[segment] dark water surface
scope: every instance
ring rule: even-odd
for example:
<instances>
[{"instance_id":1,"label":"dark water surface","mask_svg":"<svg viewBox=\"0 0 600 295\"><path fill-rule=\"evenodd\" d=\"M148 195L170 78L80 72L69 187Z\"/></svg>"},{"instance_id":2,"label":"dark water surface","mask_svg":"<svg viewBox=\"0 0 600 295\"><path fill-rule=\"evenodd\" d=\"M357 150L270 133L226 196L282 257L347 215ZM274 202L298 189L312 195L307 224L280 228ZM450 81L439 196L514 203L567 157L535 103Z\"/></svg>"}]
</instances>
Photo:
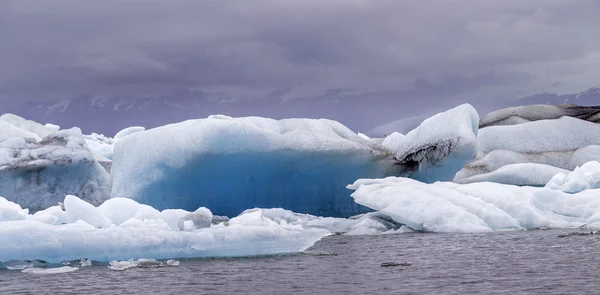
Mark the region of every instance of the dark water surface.
<instances>
[{"instance_id":1,"label":"dark water surface","mask_svg":"<svg viewBox=\"0 0 600 295\"><path fill-rule=\"evenodd\" d=\"M375 236L333 236L324 239L311 248L308 254L251 258L182 260L179 267L137 268L114 272L105 265L86 267L71 273L48 275L28 274L17 271L0 270L0 294L232 294L473 294L477 293L492 294L500 293L519 294L600 294L600 235L559 237L562 233L579 231L539 230L473 234L402 234ZM387 262L411 265L381 267Z\"/></svg>"}]
</instances>

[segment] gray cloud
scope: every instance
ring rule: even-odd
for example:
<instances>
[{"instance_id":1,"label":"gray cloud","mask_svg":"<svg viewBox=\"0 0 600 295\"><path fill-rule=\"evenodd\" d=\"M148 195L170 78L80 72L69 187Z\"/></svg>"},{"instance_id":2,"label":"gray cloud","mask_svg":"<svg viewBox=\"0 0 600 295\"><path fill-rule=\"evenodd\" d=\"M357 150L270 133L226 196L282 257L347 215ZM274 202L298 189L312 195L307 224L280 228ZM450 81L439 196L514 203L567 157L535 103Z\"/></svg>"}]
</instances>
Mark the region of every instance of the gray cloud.
<instances>
[{"instance_id":1,"label":"gray cloud","mask_svg":"<svg viewBox=\"0 0 600 295\"><path fill-rule=\"evenodd\" d=\"M63 0L3 0L0 6L0 97L15 99L54 99L94 93L132 92L186 87L220 92L235 89L237 94L258 93L266 97L283 96L287 99L324 94L331 89L351 89L369 93L400 93L412 89L424 92L433 100L481 100L524 95L540 91L574 91L597 84L600 71L600 3L593 0L568 1L558 0L496 0L492 1L464 0L419 1L415 0L332 0L184 1L147 0L93 1Z\"/></svg>"}]
</instances>

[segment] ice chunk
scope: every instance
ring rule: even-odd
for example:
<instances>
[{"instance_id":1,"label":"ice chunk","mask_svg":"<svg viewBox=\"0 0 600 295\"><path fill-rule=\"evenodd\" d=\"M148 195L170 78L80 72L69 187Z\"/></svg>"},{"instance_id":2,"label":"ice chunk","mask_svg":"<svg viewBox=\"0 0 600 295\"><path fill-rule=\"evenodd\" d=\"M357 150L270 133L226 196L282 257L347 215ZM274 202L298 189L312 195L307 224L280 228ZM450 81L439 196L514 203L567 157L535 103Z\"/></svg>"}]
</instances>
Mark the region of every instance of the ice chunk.
<instances>
[{"instance_id":1,"label":"ice chunk","mask_svg":"<svg viewBox=\"0 0 600 295\"><path fill-rule=\"evenodd\" d=\"M193 223L194 229L206 228L211 226L213 217L213 215L211 211L204 207L201 207L195 211L187 214L182 217L178 220L178 227L180 230L184 230L184 224L186 221L190 221Z\"/></svg>"},{"instance_id":2,"label":"ice chunk","mask_svg":"<svg viewBox=\"0 0 600 295\"><path fill-rule=\"evenodd\" d=\"M395 151L400 151L405 143L402 142L404 141L406 136L404 134L397 132L395 132L387 136L382 140L381 145Z\"/></svg>"},{"instance_id":3,"label":"ice chunk","mask_svg":"<svg viewBox=\"0 0 600 295\"><path fill-rule=\"evenodd\" d=\"M488 174L504 166L523 163L543 164L571 171L587 162L600 159L600 124L590 122L570 117L562 117L554 120L541 120L517 125L488 127L480 130L478 138L478 146L477 159L467 164L461 171L456 174L455 181L463 183L472 181L475 176ZM530 169L517 170L513 168L512 172L520 175L515 175L514 180L529 178ZM544 181L536 185L545 185ZM481 176L480 179L486 179L486 176ZM561 172L557 168L555 172Z\"/></svg>"},{"instance_id":4,"label":"ice chunk","mask_svg":"<svg viewBox=\"0 0 600 295\"><path fill-rule=\"evenodd\" d=\"M127 269L134 268L150 268L163 267L167 266L172 267L179 266L180 262L176 260L169 260L165 262L158 261L154 259L141 259L135 260L131 259L126 261L118 261L114 260L110 262L108 268L117 271L123 271Z\"/></svg>"},{"instance_id":5,"label":"ice chunk","mask_svg":"<svg viewBox=\"0 0 600 295\"><path fill-rule=\"evenodd\" d=\"M145 127L135 126L133 127L129 127L120 131L115 135L113 139L116 140L118 140L125 137L135 133L145 131L146 129Z\"/></svg>"},{"instance_id":6,"label":"ice chunk","mask_svg":"<svg viewBox=\"0 0 600 295\"><path fill-rule=\"evenodd\" d=\"M255 117L235 118L224 116L212 116L206 119L192 120L144 131L122 138L116 143L112 170L113 184L112 195L116 197L128 197L159 209L180 208L190 211L202 206L210 208L216 215L235 216L247 208L262 207L280 207L303 213L325 216L351 216L368 210L352 202L344 185L362 177L380 177L397 174L400 167L394 163L392 151L364 139L341 124L329 120L295 119L275 120Z\"/></svg>"},{"instance_id":7,"label":"ice chunk","mask_svg":"<svg viewBox=\"0 0 600 295\"><path fill-rule=\"evenodd\" d=\"M489 113L482 118L480 124L480 128L484 128L492 126L515 125L534 121L558 119L564 116L568 116L584 120L595 123L600 123L600 106L588 107L567 104L558 106L548 105L533 105L513 107L499 110Z\"/></svg>"},{"instance_id":8,"label":"ice chunk","mask_svg":"<svg viewBox=\"0 0 600 295\"><path fill-rule=\"evenodd\" d=\"M16 127L15 126L4 121L0 121L0 142L15 137L27 138L31 138L37 141L41 139L38 135L20 128Z\"/></svg>"},{"instance_id":9,"label":"ice chunk","mask_svg":"<svg viewBox=\"0 0 600 295\"><path fill-rule=\"evenodd\" d=\"M5 114L0 116L0 120L16 127L25 131L32 133L36 135L40 138L48 135L53 131L36 122L29 120L27 120L19 116L12 114Z\"/></svg>"},{"instance_id":10,"label":"ice chunk","mask_svg":"<svg viewBox=\"0 0 600 295\"><path fill-rule=\"evenodd\" d=\"M357 190L351 195L357 202L388 215L398 222L416 230L438 232L473 232L514 229L557 228L577 227L587 224L592 225L600 221L600 199L596 197L599 191L589 190L574 194L570 194L545 188L523 187L493 183L476 183L464 185L446 182L427 184L406 178L389 177L384 179L361 179L348 187Z\"/></svg>"},{"instance_id":11,"label":"ice chunk","mask_svg":"<svg viewBox=\"0 0 600 295\"><path fill-rule=\"evenodd\" d=\"M20 220L24 220L28 214L28 209L22 209L18 204L9 201L2 197L0 197L0 221Z\"/></svg>"},{"instance_id":12,"label":"ice chunk","mask_svg":"<svg viewBox=\"0 0 600 295\"><path fill-rule=\"evenodd\" d=\"M395 146L396 159L406 170L406 176L428 182L443 180L452 180L457 172L468 162L475 158L477 149L476 149L479 119L478 113L470 104L464 104L448 111L436 115L426 120L418 127L410 132L403 138L396 136L390 139L388 143L382 143L386 145Z\"/></svg>"},{"instance_id":13,"label":"ice chunk","mask_svg":"<svg viewBox=\"0 0 600 295\"><path fill-rule=\"evenodd\" d=\"M99 155L108 159L112 160L114 145L114 141L113 139L100 134L93 133L90 135L84 135L85 142L89 148L95 155Z\"/></svg>"},{"instance_id":14,"label":"ice chunk","mask_svg":"<svg viewBox=\"0 0 600 295\"><path fill-rule=\"evenodd\" d=\"M79 220L81 220L87 223L96 227L107 227L112 224L110 219L103 215L99 209L75 196L67 195L64 201L65 210L67 214L67 218L72 222Z\"/></svg>"},{"instance_id":15,"label":"ice chunk","mask_svg":"<svg viewBox=\"0 0 600 295\"><path fill-rule=\"evenodd\" d=\"M559 190L570 193L577 193L589 189L600 189L600 163L596 161L591 161L580 167L575 168L575 170L571 172L565 172L556 174L547 184L546 187L552 189Z\"/></svg>"},{"instance_id":16,"label":"ice chunk","mask_svg":"<svg viewBox=\"0 0 600 295\"><path fill-rule=\"evenodd\" d=\"M23 273L40 274L59 274L71 272L78 270L79 268L68 266L61 266L63 267L49 268L27 268L22 270Z\"/></svg>"},{"instance_id":17,"label":"ice chunk","mask_svg":"<svg viewBox=\"0 0 600 295\"><path fill-rule=\"evenodd\" d=\"M52 132L55 132L60 130L60 126L54 124L48 123L43 126L45 127Z\"/></svg>"},{"instance_id":18,"label":"ice chunk","mask_svg":"<svg viewBox=\"0 0 600 295\"><path fill-rule=\"evenodd\" d=\"M63 224L69 222L69 217L66 213L61 206L53 206L43 210L39 211L32 215L27 216L27 220L35 220L44 223L56 225Z\"/></svg>"},{"instance_id":19,"label":"ice chunk","mask_svg":"<svg viewBox=\"0 0 600 295\"><path fill-rule=\"evenodd\" d=\"M99 204L110 196L110 176L102 166L95 160L93 155L87 147L79 129L75 128L68 130L62 130L51 134L38 142L23 138L11 139L0 143L0 194L9 200L34 210L44 209L56 204L69 194L75 195L95 204Z\"/></svg>"},{"instance_id":20,"label":"ice chunk","mask_svg":"<svg viewBox=\"0 0 600 295\"><path fill-rule=\"evenodd\" d=\"M474 175L470 177L464 178L457 177L456 182L461 183L488 182L493 182L503 184L507 184L523 186L543 186L551 180L555 175L569 172L567 170L544 164L528 163L521 163L517 164L511 164L503 166L491 172Z\"/></svg>"},{"instance_id":21,"label":"ice chunk","mask_svg":"<svg viewBox=\"0 0 600 295\"><path fill-rule=\"evenodd\" d=\"M166 210L155 215L156 210L147 206L118 199L99 209L73 196L67 196L65 202L66 224L57 225L40 221L30 214L23 220L0 221L0 261L42 259L51 263L68 262L85 257L89 260L102 261L137 259L144 257L153 257L157 259L203 257L244 256L291 253L300 252L313 245L316 241L330 233L330 231L316 228L306 228L299 224L290 224L284 221L276 222L265 217L260 212L232 219L229 223L205 226L211 214L208 209L202 208L193 213L190 223L193 228L183 232L177 226L176 221L190 213L182 210ZM50 217L55 211L48 209L41 215ZM199 230L194 227L194 221L200 222ZM115 225L112 220L118 223L131 216L124 222ZM79 264L67 263L72 267ZM170 221L162 218L175 219Z\"/></svg>"}]
</instances>

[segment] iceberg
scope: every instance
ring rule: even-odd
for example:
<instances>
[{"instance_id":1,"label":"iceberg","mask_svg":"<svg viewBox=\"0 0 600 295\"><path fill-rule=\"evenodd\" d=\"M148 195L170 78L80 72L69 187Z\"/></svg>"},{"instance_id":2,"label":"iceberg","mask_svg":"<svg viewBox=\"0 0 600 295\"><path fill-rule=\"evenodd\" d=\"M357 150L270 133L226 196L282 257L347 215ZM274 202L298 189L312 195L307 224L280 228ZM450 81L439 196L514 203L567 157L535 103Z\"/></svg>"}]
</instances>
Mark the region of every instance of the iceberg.
<instances>
[{"instance_id":1,"label":"iceberg","mask_svg":"<svg viewBox=\"0 0 600 295\"><path fill-rule=\"evenodd\" d=\"M547 175L565 172L558 169L571 171L587 162L600 159L600 124L598 124L568 116L552 120L542 120L513 125L487 127L480 130L477 141L477 157L456 174L454 181L460 183L469 183L475 181L495 181L488 177L498 173L491 173L505 166L528 163L528 165L512 166L511 173L520 174L513 179L528 179L533 180L532 175L538 174L536 183L529 181L528 185L544 186L549 180ZM541 165L532 170L533 164L538 164L555 167L554 169L540 169Z\"/></svg>"},{"instance_id":2,"label":"iceberg","mask_svg":"<svg viewBox=\"0 0 600 295\"><path fill-rule=\"evenodd\" d=\"M593 161L586 163L580 167L576 167L574 171L570 172L557 173L546 185L547 188L558 190L569 193L577 193L589 189L600 189L600 162L596 161Z\"/></svg>"},{"instance_id":3,"label":"iceberg","mask_svg":"<svg viewBox=\"0 0 600 295\"><path fill-rule=\"evenodd\" d=\"M477 150L477 141L479 121L479 116L476 110L469 104L464 104L445 112L440 113L425 120L421 125L404 136L396 134L385 139L382 144L391 148L397 153L395 157L400 166L405 168L404 176L408 176L412 178L427 182L452 180L457 172L467 163L475 158Z\"/></svg>"},{"instance_id":4,"label":"iceberg","mask_svg":"<svg viewBox=\"0 0 600 295\"><path fill-rule=\"evenodd\" d=\"M346 217L367 212L367 208L358 205L349 198L350 192L345 186L359 178L373 178L398 175L402 169L394 160L392 151L362 138L338 122L322 119L291 119L277 120L255 117L235 118L224 116L211 116L205 119L192 120L160 127L132 134L118 140L115 145L111 174L113 183L112 197L127 197L161 210L172 208L191 210L201 207L210 208L215 215L236 216L246 209L257 207L267 208L280 207L296 212L322 216Z\"/></svg>"},{"instance_id":5,"label":"iceberg","mask_svg":"<svg viewBox=\"0 0 600 295\"><path fill-rule=\"evenodd\" d=\"M541 120L549 120L558 119L562 117L567 116L595 123L600 123L600 106L596 106L588 107L569 104L557 105L559 106L549 105L533 105L513 107L499 110L489 113L482 118L480 124L480 128L484 128L494 126L514 125Z\"/></svg>"},{"instance_id":6,"label":"iceberg","mask_svg":"<svg viewBox=\"0 0 600 295\"><path fill-rule=\"evenodd\" d=\"M14 137L0 142L0 194L9 200L34 210L44 209L57 204L66 195L71 194L76 195L94 204L99 204L110 196L110 176L106 171L95 159L87 147L79 129L75 128L68 130L63 130L50 134L39 141L31 138Z\"/></svg>"},{"instance_id":7,"label":"iceberg","mask_svg":"<svg viewBox=\"0 0 600 295\"><path fill-rule=\"evenodd\" d=\"M574 228L586 225L595 228L600 227L600 200L598 196L600 190L588 190L573 194L541 187L523 187L486 182L482 183L460 184L449 182L440 182L428 184L407 178L389 177L382 179L360 179L348 187L355 190L352 196L356 202L390 216L396 221L414 230L430 232L481 232L503 230L550 228Z\"/></svg>"},{"instance_id":8,"label":"iceberg","mask_svg":"<svg viewBox=\"0 0 600 295\"><path fill-rule=\"evenodd\" d=\"M60 263L66 261L82 261L80 257L86 257L85 261L97 261L104 262L151 257L155 259L245 256L297 253L308 248L321 238L330 234L329 230L318 228L305 228L299 224L291 224L282 219L276 220L271 219L260 209L207 227L204 222L200 228L179 229L179 219L186 219L189 214L200 216L200 220L212 214L206 207L196 212L189 212L182 210L165 210L161 212L129 199L112 199L100 206L96 207L74 196L67 196L64 201L64 211L58 206L30 215L17 204L0 199L0 210L2 218L0 222L0 261L10 261L43 260L49 263ZM66 263L71 267L77 264ZM62 220L59 224L55 220ZM191 220L193 226L196 221Z\"/></svg>"}]
</instances>

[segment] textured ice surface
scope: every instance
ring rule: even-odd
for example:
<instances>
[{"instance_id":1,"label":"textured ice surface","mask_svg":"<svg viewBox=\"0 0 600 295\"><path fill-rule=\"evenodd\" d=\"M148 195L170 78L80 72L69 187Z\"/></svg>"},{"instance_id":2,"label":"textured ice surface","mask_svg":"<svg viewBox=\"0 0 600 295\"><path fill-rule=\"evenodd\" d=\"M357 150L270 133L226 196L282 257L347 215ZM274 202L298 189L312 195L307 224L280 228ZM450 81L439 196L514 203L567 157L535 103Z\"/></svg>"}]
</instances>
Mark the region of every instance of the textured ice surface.
<instances>
[{"instance_id":1,"label":"textured ice surface","mask_svg":"<svg viewBox=\"0 0 600 295\"><path fill-rule=\"evenodd\" d=\"M154 259L143 258L136 260L131 259L126 261L120 261L114 260L110 262L108 268L117 271L123 271L132 268L145 268L168 267L174 267L180 265L179 261L175 260L169 260L165 262L158 261Z\"/></svg>"},{"instance_id":2,"label":"textured ice surface","mask_svg":"<svg viewBox=\"0 0 600 295\"><path fill-rule=\"evenodd\" d=\"M569 171L567 170L544 164L528 163L520 163L516 164L509 164L501 167L491 172L481 174L477 174L467 178L460 178L455 181L461 183L488 182L493 182L503 184L509 184L523 186L543 186L551 180L556 175L560 173L569 173Z\"/></svg>"},{"instance_id":3,"label":"textured ice surface","mask_svg":"<svg viewBox=\"0 0 600 295\"><path fill-rule=\"evenodd\" d=\"M71 272L78 270L79 268L67 266L61 266L63 267L47 268L26 268L22 270L23 273L38 274L59 274Z\"/></svg>"},{"instance_id":4,"label":"textured ice surface","mask_svg":"<svg viewBox=\"0 0 600 295\"><path fill-rule=\"evenodd\" d=\"M404 134L397 132L393 132L393 133L387 136L381 141L381 145L395 151L399 151L403 146L406 143L402 142L404 141L406 136Z\"/></svg>"},{"instance_id":5,"label":"textured ice surface","mask_svg":"<svg viewBox=\"0 0 600 295\"><path fill-rule=\"evenodd\" d=\"M523 163L541 164L571 171L587 162L600 159L600 124L590 122L571 117L564 117L554 120L542 120L515 125L505 126L493 126L479 130L477 159L467 164L456 176L454 180L461 183L471 182L476 178L484 179L488 176L499 173L492 173L504 166ZM532 174L531 166L520 166L524 169L512 169L515 180L531 178ZM540 182L534 184L543 186L548 181L543 181L550 170L546 170L544 177L538 172Z\"/></svg>"},{"instance_id":6,"label":"textured ice surface","mask_svg":"<svg viewBox=\"0 0 600 295\"><path fill-rule=\"evenodd\" d=\"M361 179L348 187L357 190L351 195L357 202L388 215L396 221L416 230L436 232L473 232L514 229L557 228L578 227L584 225L595 227L600 226L600 205L599 190L589 190L574 194L570 194L546 188L512 186L493 183L476 183L463 185L449 182L441 182L427 184L406 178L389 177L384 179Z\"/></svg>"},{"instance_id":7,"label":"textured ice surface","mask_svg":"<svg viewBox=\"0 0 600 295\"><path fill-rule=\"evenodd\" d=\"M32 133L36 135L40 138L49 135L53 130L50 129L39 123L29 120L27 120L19 116L12 114L5 114L0 116L0 120L24 131Z\"/></svg>"},{"instance_id":8,"label":"textured ice surface","mask_svg":"<svg viewBox=\"0 0 600 295\"><path fill-rule=\"evenodd\" d=\"M79 129L75 128L68 130L62 130L51 134L38 141L22 138L13 138L0 142L0 195L23 206L36 210L43 209L55 205L63 199L65 195L73 194L95 204L99 204L110 196L110 176L106 171L95 159L87 147Z\"/></svg>"},{"instance_id":9,"label":"textured ice surface","mask_svg":"<svg viewBox=\"0 0 600 295\"><path fill-rule=\"evenodd\" d=\"M135 259L150 257L157 259L199 257L243 256L292 253L301 251L311 246L323 236L330 234L329 230L289 223L283 219L271 219L261 210L256 210L224 222L206 227L205 222L197 229L193 224L197 220L203 221L213 214L205 208L192 213L182 210L166 210L161 212L128 199L119 199L111 200L99 207L95 207L73 196L67 196L64 201L65 212L58 205L33 215L26 215L27 211L16 204L0 199L0 211L3 217L0 223L0 261L40 259L52 263L76 260L84 256L88 260L105 261ZM178 225L180 219L191 222L192 228L180 229ZM195 218L187 219L188 214L196 214Z\"/></svg>"},{"instance_id":10,"label":"textured ice surface","mask_svg":"<svg viewBox=\"0 0 600 295\"><path fill-rule=\"evenodd\" d=\"M486 115L481 119L480 128L484 128L492 126L515 125L535 121L557 119L564 116L568 116L584 120L591 122L600 123L600 106L588 107L573 105L560 105L556 106L552 105L528 105L503 109L492 112Z\"/></svg>"},{"instance_id":11,"label":"textured ice surface","mask_svg":"<svg viewBox=\"0 0 600 295\"><path fill-rule=\"evenodd\" d=\"M116 143L112 171L113 186L112 196L131 198L159 209L178 208L193 210L199 207L208 207L217 215L234 216L249 208L260 207L266 208L281 207L297 212L326 216L349 216L365 212L367 209L354 203L349 197L350 191L344 186L361 177L383 177L387 175L397 175L392 151L364 139L341 124L329 120L295 119L275 120L255 117L235 118L224 116L212 116L206 119L192 120L144 131L122 138Z\"/></svg>"},{"instance_id":12,"label":"textured ice surface","mask_svg":"<svg viewBox=\"0 0 600 295\"><path fill-rule=\"evenodd\" d=\"M120 139L135 133L145 131L146 128L145 127L137 126L132 126L134 127L129 127L124 129L120 131L115 135L113 139L116 140Z\"/></svg>"},{"instance_id":13,"label":"textured ice surface","mask_svg":"<svg viewBox=\"0 0 600 295\"><path fill-rule=\"evenodd\" d=\"M52 132L55 132L60 130L60 126L54 124L48 123L43 126L45 127Z\"/></svg>"},{"instance_id":14,"label":"textured ice surface","mask_svg":"<svg viewBox=\"0 0 600 295\"><path fill-rule=\"evenodd\" d=\"M84 135L85 141L91 151L95 154L100 155L110 160L112 159L114 146L114 141L113 139L100 134L93 133L90 135Z\"/></svg>"},{"instance_id":15,"label":"textured ice surface","mask_svg":"<svg viewBox=\"0 0 600 295\"><path fill-rule=\"evenodd\" d=\"M20 128L13 125L4 121L0 121L0 142L8 139L16 137L25 138L30 138L36 140L36 141L41 139L38 135Z\"/></svg>"},{"instance_id":16,"label":"textured ice surface","mask_svg":"<svg viewBox=\"0 0 600 295\"><path fill-rule=\"evenodd\" d=\"M600 163L597 161L591 161L580 167L575 168L575 170L571 172L558 173L547 183L546 187L552 189L559 190L570 193L575 193L590 189L600 189Z\"/></svg>"},{"instance_id":17,"label":"textured ice surface","mask_svg":"<svg viewBox=\"0 0 600 295\"><path fill-rule=\"evenodd\" d=\"M406 174L413 178L428 182L443 180L452 180L457 172L469 161L475 159L479 119L478 113L470 104L464 104L448 111L438 114L427 119L418 127L410 132L403 138L397 135L389 139L387 143L384 139L383 145L391 146L396 153L396 159L406 170Z\"/></svg>"}]
</instances>

